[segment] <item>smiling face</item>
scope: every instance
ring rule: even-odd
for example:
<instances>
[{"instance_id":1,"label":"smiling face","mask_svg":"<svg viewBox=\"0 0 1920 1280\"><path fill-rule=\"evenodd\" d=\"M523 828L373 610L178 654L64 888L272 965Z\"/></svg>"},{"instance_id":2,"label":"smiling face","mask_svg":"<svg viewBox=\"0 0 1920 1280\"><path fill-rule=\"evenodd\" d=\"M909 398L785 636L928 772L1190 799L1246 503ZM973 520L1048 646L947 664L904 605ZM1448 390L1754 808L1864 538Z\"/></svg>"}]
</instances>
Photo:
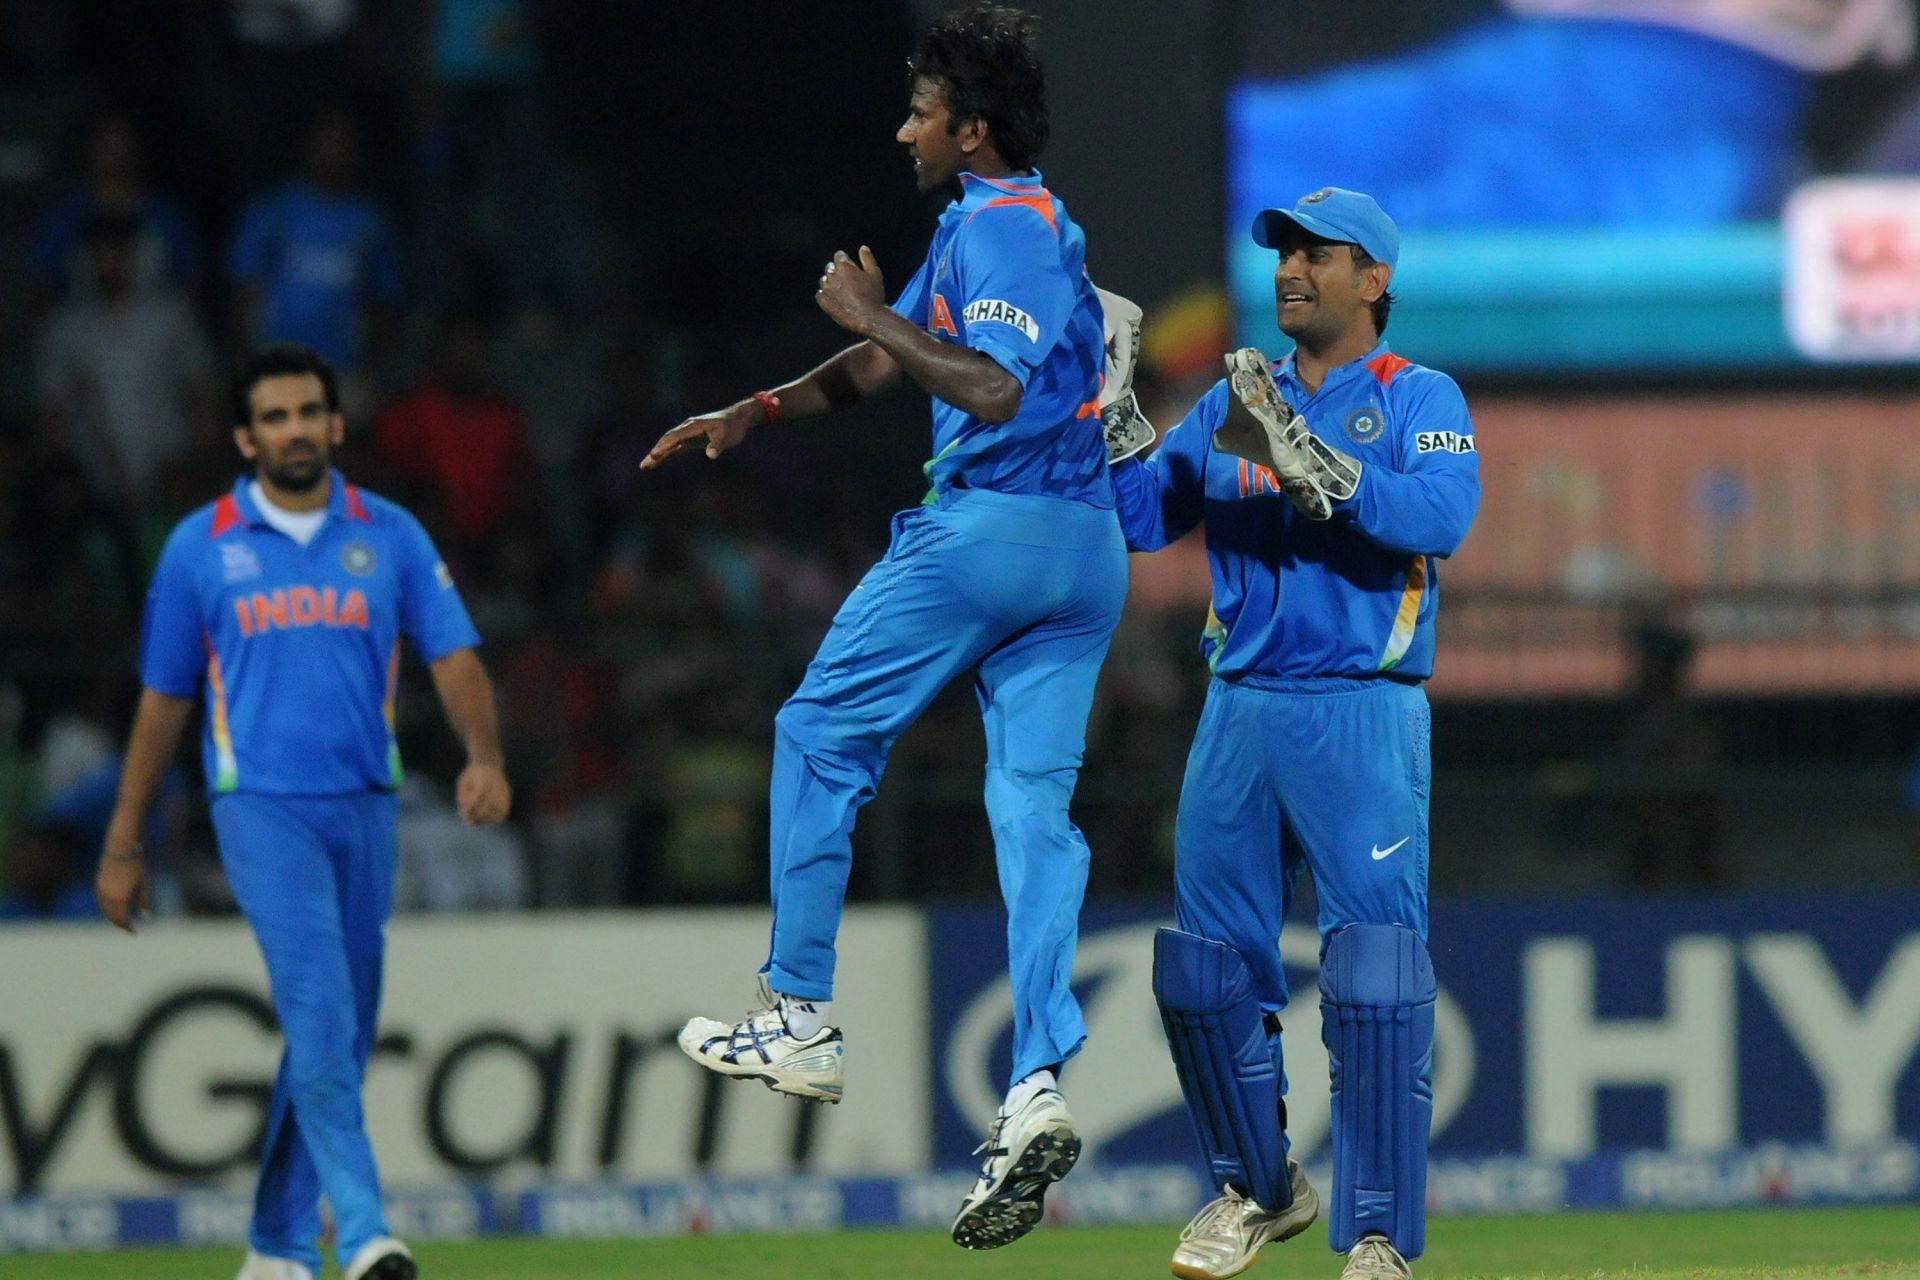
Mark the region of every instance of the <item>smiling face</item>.
<instances>
[{"instance_id":1,"label":"smiling face","mask_svg":"<svg viewBox=\"0 0 1920 1280\"><path fill-rule=\"evenodd\" d=\"M316 374L302 373L264 376L248 392L249 422L235 429L235 441L243 456L254 462L259 479L276 489L291 494L310 493L329 473L332 451L343 442L344 428L342 414L329 408L323 383Z\"/></svg>"},{"instance_id":2,"label":"smiling face","mask_svg":"<svg viewBox=\"0 0 1920 1280\"><path fill-rule=\"evenodd\" d=\"M970 120L955 129L947 104L945 88L941 82L925 77L914 80L907 119L896 133L896 140L908 148L913 161L918 189L925 193L952 184L966 167L985 136L985 125L980 121Z\"/></svg>"},{"instance_id":3,"label":"smiling face","mask_svg":"<svg viewBox=\"0 0 1920 1280\"><path fill-rule=\"evenodd\" d=\"M1324 239L1292 226L1279 237L1274 282L1278 326L1284 334L1307 349L1324 349L1374 329L1372 305L1385 291L1391 270L1377 261L1356 262L1353 245Z\"/></svg>"}]
</instances>

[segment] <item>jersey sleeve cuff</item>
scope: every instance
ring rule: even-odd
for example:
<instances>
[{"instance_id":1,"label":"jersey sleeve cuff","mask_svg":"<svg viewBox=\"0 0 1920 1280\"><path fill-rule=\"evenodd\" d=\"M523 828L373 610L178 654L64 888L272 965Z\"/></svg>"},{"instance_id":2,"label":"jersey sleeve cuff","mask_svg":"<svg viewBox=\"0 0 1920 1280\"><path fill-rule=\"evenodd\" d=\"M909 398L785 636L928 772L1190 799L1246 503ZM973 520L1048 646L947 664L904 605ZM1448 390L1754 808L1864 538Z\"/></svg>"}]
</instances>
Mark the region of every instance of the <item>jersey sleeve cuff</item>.
<instances>
[{"instance_id":1,"label":"jersey sleeve cuff","mask_svg":"<svg viewBox=\"0 0 1920 1280\"><path fill-rule=\"evenodd\" d=\"M429 644L419 640L414 641L415 647L423 662L430 665L449 655L464 649L478 649L482 643L477 631L470 631L466 634L436 638L440 643Z\"/></svg>"},{"instance_id":2,"label":"jersey sleeve cuff","mask_svg":"<svg viewBox=\"0 0 1920 1280\"><path fill-rule=\"evenodd\" d=\"M975 337L969 335L969 346L992 359L1012 376L1024 391L1027 387L1033 371L1021 355L1017 354L1011 345L1003 343L989 335Z\"/></svg>"},{"instance_id":3,"label":"jersey sleeve cuff","mask_svg":"<svg viewBox=\"0 0 1920 1280\"><path fill-rule=\"evenodd\" d=\"M200 673L196 672L190 677L172 678L162 673L148 671L142 673L141 680L143 687L165 696L181 700L193 700L200 692Z\"/></svg>"}]
</instances>

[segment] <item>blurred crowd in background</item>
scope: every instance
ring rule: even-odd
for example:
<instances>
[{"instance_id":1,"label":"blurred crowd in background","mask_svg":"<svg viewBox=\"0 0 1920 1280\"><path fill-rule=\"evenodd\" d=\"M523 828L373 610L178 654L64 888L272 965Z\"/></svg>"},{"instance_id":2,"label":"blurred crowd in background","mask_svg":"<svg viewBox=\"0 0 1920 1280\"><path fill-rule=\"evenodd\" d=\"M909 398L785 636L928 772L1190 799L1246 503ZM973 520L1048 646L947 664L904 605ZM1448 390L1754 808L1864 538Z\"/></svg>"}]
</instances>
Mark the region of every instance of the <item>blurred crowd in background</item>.
<instances>
[{"instance_id":1,"label":"blurred crowd in background","mask_svg":"<svg viewBox=\"0 0 1920 1280\"><path fill-rule=\"evenodd\" d=\"M922 402L905 393L830 425L764 432L718 464L692 458L643 477L635 464L665 427L807 368L839 344L811 303L811 277L832 249L872 241L897 287L921 252L935 206L916 199L889 137L904 97L910 13L876 4L868 86L808 85L809 55L834 33L794 35L783 77L746 83L711 51L751 31L750 16L694 33L601 3L542 5L530 0L98 0L85 4L0 1L0 284L0 919L92 916L91 879L134 700L140 608L152 562L171 524L230 485L238 470L227 376L244 351L270 337L309 342L344 372L349 477L412 508L438 541L480 629L500 697L516 817L501 830L465 829L448 804L457 751L416 663L402 695L401 910L753 901L763 896L770 723L846 592L885 546L890 512L917 502L927 430ZM1808 732L1791 710L1729 721L1686 696L1691 639L1655 615L1622 617L1638 666L1625 695L1570 705L1442 706L1436 731L1435 892L1615 885L1693 887L1745 882L1724 856L1731 767L1751 739ZM1161 899L1170 884L1172 811L1206 676L1194 652L1202 615L1187 596L1151 592L1131 605L1104 675L1074 813L1094 848L1094 894ZM994 893L972 690L953 688L903 741L856 834L855 896L914 899ZM195 754L184 752L149 828L161 913L227 911ZM1147 371L1144 400L1164 427L1213 376L1201 365ZM1869 765L1887 838L1900 845L1898 775L1881 749ZM691 122L709 92L760 96L746 123ZM1544 812L1554 851L1508 832L1517 793ZM761 196L774 171L828 192L803 210ZM1906 873L1905 851L1861 870L1862 884ZM1889 703L1877 721L1896 739L1903 708Z\"/></svg>"}]
</instances>

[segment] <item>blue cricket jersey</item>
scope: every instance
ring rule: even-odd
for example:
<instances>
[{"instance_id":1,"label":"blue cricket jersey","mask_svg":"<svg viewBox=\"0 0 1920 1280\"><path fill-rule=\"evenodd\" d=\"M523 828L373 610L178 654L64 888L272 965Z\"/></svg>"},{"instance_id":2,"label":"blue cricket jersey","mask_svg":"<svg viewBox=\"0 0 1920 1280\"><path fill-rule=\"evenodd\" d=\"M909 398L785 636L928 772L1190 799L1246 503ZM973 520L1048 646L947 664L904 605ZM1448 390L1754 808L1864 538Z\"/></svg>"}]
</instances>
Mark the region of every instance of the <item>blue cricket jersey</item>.
<instances>
[{"instance_id":1,"label":"blue cricket jersey","mask_svg":"<svg viewBox=\"0 0 1920 1280\"><path fill-rule=\"evenodd\" d=\"M328 193L298 179L254 201L244 212L227 261L234 278L264 290L260 338L302 341L342 367L356 367L361 353L361 306L368 300L395 305L402 295L402 275L396 236L377 204L362 195Z\"/></svg>"},{"instance_id":2,"label":"blue cricket jersey","mask_svg":"<svg viewBox=\"0 0 1920 1280\"><path fill-rule=\"evenodd\" d=\"M1205 520L1213 599L1200 650L1220 677L1364 677L1386 672L1420 680L1432 675L1438 592L1436 562L1460 546L1479 504L1478 454L1464 398L1451 378L1393 355L1383 340L1366 357L1330 370L1318 391L1310 395L1296 376L1292 355L1273 367L1278 388L1318 436L1364 464L1358 491L1324 523L1307 519L1287 500L1271 470L1214 449L1212 439L1226 412L1229 390L1224 380L1212 388L1148 459L1129 459L1114 469L1122 525L1131 550L1158 551Z\"/></svg>"},{"instance_id":3,"label":"blue cricket jersey","mask_svg":"<svg viewBox=\"0 0 1920 1280\"><path fill-rule=\"evenodd\" d=\"M984 352L1020 382L1024 394L1017 414L1005 423L989 424L935 397L933 401L933 456L926 469L935 498L957 488L1073 499L1103 508L1115 506L1097 402L1104 365L1104 324L1100 303L1085 270L1085 236L1036 173L992 179L961 173L962 195L943 212L924 263L893 304L893 310L942 340Z\"/></svg>"},{"instance_id":4,"label":"blue cricket jersey","mask_svg":"<svg viewBox=\"0 0 1920 1280\"><path fill-rule=\"evenodd\" d=\"M141 649L141 682L159 693L191 700L206 682L205 772L211 791L313 796L392 789L402 778L393 720L401 635L429 663L480 639L431 540L414 517L397 505L349 484L334 471L325 522L305 547L267 523L248 493L249 479L177 524L162 553L147 599Z\"/></svg>"}]
</instances>

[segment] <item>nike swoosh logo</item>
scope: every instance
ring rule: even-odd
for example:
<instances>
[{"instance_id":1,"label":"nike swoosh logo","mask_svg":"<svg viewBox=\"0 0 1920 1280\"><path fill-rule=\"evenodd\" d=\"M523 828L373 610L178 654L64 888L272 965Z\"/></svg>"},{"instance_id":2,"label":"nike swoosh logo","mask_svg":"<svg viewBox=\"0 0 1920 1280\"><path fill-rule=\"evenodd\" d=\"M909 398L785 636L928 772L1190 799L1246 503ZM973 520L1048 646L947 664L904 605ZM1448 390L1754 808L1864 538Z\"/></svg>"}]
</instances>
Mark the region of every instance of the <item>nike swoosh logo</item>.
<instances>
[{"instance_id":1,"label":"nike swoosh logo","mask_svg":"<svg viewBox=\"0 0 1920 1280\"><path fill-rule=\"evenodd\" d=\"M1376 845L1371 849L1371 858L1376 861L1383 860L1407 843L1410 837L1406 837L1383 850Z\"/></svg>"}]
</instances>

